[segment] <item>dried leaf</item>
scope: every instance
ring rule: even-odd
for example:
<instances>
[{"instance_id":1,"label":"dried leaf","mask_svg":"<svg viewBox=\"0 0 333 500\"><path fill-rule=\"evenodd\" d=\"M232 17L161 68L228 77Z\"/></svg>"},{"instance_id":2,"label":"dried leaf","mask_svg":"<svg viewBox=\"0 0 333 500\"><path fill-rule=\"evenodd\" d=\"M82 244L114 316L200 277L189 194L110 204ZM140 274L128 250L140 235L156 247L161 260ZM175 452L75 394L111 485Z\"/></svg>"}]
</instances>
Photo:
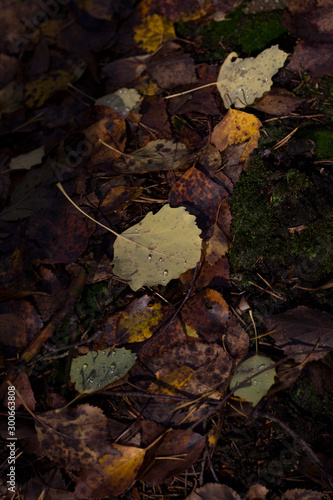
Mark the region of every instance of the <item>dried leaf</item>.
<instances>
[{"instance_id":1,"label":"dried leaf","mask_svg":"<svg viewBox=\"0 0 333 500\"><path fill-rule=\"evenodd\" d=\"M301 363L306 360L310 361L323 358L333 346L333 340L332 336L333 326L333 315L329 313L324 312L304 306L300 306L284 313L263 318L264 325L271 330L275 330L270 335L274 338L275 342L286 354L291 356L296 362Z\"/></svg>"},{"instance_id":2,"label":"dried leaf","mask_svg":"<svg viewBox=\"0 0 333 500\"><path fill-rule=\"evenodd\" d=\"M214 500L218 499L229 500L241 500L241 497L233 489L226 485L222 484L209 483L198 489L191 493L187 500Z\"/></svg>"},{"instance_id":3,"label":"dried leaf","mask_svg":"<svg viewBox=\"0 0 333 500\"><path fill-rule=\"evenodd\" d=\"M91 393L102 389L111 383L123 377L133 366L136 360L136 355L130 351L124 348L118 349L117 348L110 352L110 348L98 351L91 351L87 354L73 359L70 374L71 380L75 385L77 391L81 393Z\"/></svg>"},{"instance_id":4,"label":"dried leaf","mask_svg":"<svg viewBox=\"0 0 333 500\"><path fill-rule=\"evenodd\" d=\"M272 76L283 66L288 54L282 51L276 45L263 51L255 58L251 57L245 59L237 58L235 51L228 55L220 70L217 81L217 87L223 100L226 109L233 105L237 108L241 108L253 104L256 99L262 96L265 92L269 91L272 84Z\"/></svg>"},{"instance_id":5,"label":"dried leaf","mask_svg":"<svg viewBox=\"0 0 333 500\"><path fill-rule=\"evenodd\" d=\"M144 285L151 286L158 284L166 285L171 279L176 279L187 269L195 267L201 256L201 248L200 229L196 226L195 217L186 212L185 207L172 208L167 204L154 215L151 211L139 224L128 229L117 238L114 244L114 273L129 281L129 285L135 291Z\"/></svg>"},{"instance_id":6,"label":"dried leaf","mask_svg":"<svg viewBox=\"0 0 333 500\"><path fill-rule=\"evenodd\" d=\"M70 470L79 470L85 467L91 467L97 463L108 435L107 430L107 419L101 409L92 406L88 404L84 404L72 409L64 410L60 413L55 410L44 413L36 419L35 424L38 439L43 450L49 458L58 462Z\"/></svg>"},{"instance_id":7,"label":"dried leaf","mask_svg":"<svg viewBox=\"0 0 333 500\"><path fill-rule=\"evenodd\" d=\"M241 157L241 161L246 160L257 146L260 135L259 130L262 125L260 121L254 115L236 110L230 109L224 117L214 128L211 141L219 151L223 151L226 147L242 143L248 141Z\"/></svg>"},{"instance_id":8,"label":"dried leaf","mask_svg":"<svg viewBox=\"0 0 333 500\"><path fill-rule=\"evenodd\" d=\"M117 332L117 341L123 343L140 342L151 337L156 327L162 320L164 316L162 306L159 302L156 302L150 306L148 305L151 299L147 294L142 297L134 300L121 315L119 320Z\"/></svg>"},{"instance_id":9,"label":"dried leaf","mask_svg":"<svg viewBox=\"0 0 333 500\"><path fill-rule=\"evenodd\" d=\"M140 47L148 52L153 52L157 50L161 44L169 40L173 40L176 36L173 24L167 17L156 14L152 14L144 18L141 23L135 29L134 39L140 46Z\"/></svg>"}]
</instances>

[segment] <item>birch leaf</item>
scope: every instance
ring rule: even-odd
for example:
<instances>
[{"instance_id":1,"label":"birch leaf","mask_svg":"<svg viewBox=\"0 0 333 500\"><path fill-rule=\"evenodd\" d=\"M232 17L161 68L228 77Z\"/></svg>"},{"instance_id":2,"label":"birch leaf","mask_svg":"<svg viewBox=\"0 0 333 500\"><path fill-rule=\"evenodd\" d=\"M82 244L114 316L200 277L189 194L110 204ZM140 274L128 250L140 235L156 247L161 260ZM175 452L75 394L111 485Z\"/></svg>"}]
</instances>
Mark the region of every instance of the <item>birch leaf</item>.
<instances>
[{"instance_id":1,"label":"birch leaf","mask_svg":"<svg viewBox=\"0 0 333 500\"><path fill-rule=\"evenodd\" d=\"M128 112L135 108L141 99L141 95L133 88L126 88L124 87L111 94L106 95L100 98L95 101L95 105L102 105L113 109L119 113L126 116Z\"/></svg>"},{"instance_id":2,"label":"birch leaf","mask_svg":"<svg viewBox=\"0 0 333 500\"><path fill-rule=\"evenodd\" d=\"M283 66L288 54L281 50L275 45L261 52L256 58L252 57L244 59L238 58L236 53L232 52L225 60L220 70L217 81L217 87L223 100L226 109L233 105L237 108L243 108L254 103L255 99L259 98L266 92L270 90L272 83L272 76Z\"/></svg>"},{"instance_id":3,"label":"birch leaf","mask_svg":"<svg viewBox=\"0 0 333 500\"><path fill-rule=\"evenodd\" d=\"M123 377L132 367L136 360L136 355L126 348L114 349L110 354L110 348L98 351L91 351L87 354L73 359L70 373L71 381L76 384L76 390L81 393L91 393L102 389L111 383Z\"/></svg>"},{"instance_id":4,"label":"birch leaf","mask_svg":"<svg viewBox=\"0 0 333 500\"><path fill-rule=\"evenodd\" d=\"M135 291L144 285L151 286L158 284L166 285L171 280L177 278L188 269L195 267L201 256L201 245L200 230L195 223L195 217L187 212L184 207L172 208L167 203L155 215L151 212L138 224L128 229L116 238L114 245L113 273L129 281L130 287Z\"/></svg>"},{"instance_id":5,"label":"birch leaf","mask_svg":"<svg viewBox=\"0 0 333 500\"><path fill-rule=\"evenodd\" d=\"M255 355L240 363L237 367L230 383L230 388L231 390L253 375L258 374L258 375L251 379L240 388L235 391L234 395L242 398L249 402L255 407L261 399L265 396L273 384L276 373L275 368L272 368L261 373L258 373L271 365L274 365L274 361L267 357L262 355L255 354Z\"/></svg>"}]
</instances>

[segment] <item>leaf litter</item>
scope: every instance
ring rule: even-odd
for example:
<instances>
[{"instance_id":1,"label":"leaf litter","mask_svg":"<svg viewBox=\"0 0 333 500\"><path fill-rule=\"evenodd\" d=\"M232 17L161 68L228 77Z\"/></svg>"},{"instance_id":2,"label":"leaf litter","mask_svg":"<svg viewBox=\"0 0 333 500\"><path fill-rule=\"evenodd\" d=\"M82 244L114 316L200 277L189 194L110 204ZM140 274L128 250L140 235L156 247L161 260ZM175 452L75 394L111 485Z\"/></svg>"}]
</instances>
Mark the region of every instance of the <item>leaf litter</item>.
<instances>
[{"instance_id":1,"label":"leaf litter","mask_svg":"<svg viewBox=\"0 0 333 500\"><path fill-rule=\"evenodd\" d=\"M331 488L324 449L319 459L306 442L320 450L315 433L292 430L302 428L303 415L297 414L297 427L289 408L303 408L300 397L303 378L311 374L314 390L330 395L329 383L324 386L319 374L330 371L327 353L331 350L332 317L303 296L296 305L279 290L286 278L274 279L274 266L260 274L260 286L249 281L242 290L228 256L234 245L233 192L251 170L253 159L266 161L256 188L263 199L267 183L285 177L291 195L290 175L279 171L290 141L295 162L307 171L311 150L303 150L290 132L302 130L302 113L310 122L312 110L293 82L298 81L300 66L325 74L327 47L319 31L327 32L321 14L314 18L311 5L288 4L285 23L301 37L304 33L295 21L299 10L310 12L305 28L306 40L319 42L324 59L314 64L308 42L299 41L288 67L297 71L289 78L283 67L288 54L276 44L249 58L231 38L216 43L223 51L218 63L198 62L202 50L200 35L189 43L180 33L188 19L197 31L231 25L241 13L236 2L221 7L211 1L200 7L194 0L161 2L157 10L154 0L121 10L104 2L86 2L81 11L90 17L73 21L64 7L41 27L40 37L28 38L16 21L34 15L26 5L9 2L2 21L12 36L0 40L4 76L0 99L6 145L2 150L1 208L0 321L3 326L4 394L9 381L21 395L16 400L28 411L41 410L33 416L40 448L29 433L30 444L17 463L18 471L27 470L26 462L43 456L43 471L35 461L39 474L58 465L71 479L70 492L65 481L53 481L49 498L139 497L145 494L184 498L193 489L189 498L245 495L262 499L273 493L287 499L300 495L317 498L314 488L326 491ZM283 429L295 465L300 463L300 454L287 440L289 435L322 471L310 476L299 467L296 474L304 479L304 489L299 489L281 449L279 467L284 473L271 479ZM285 134L278 155L272 151L269 123L277 119ZM321 282L305 283L304 293L327 293ZM296 268L290 266L288 294L293 295ZM245 297L250 307L239 316L240 296ZM327 435L322 416L318 416L315 429ZM310 170L320 177L326 168L313 163ZM85 405L73 401L75 390L87 399ZM32 473L24 479L29 490L36 484ZM303 227L302 237L308 225L294 221L286 227ZM13 58L23 66L18 73L10 63ZM271 313L256 313L257 301ZM243 228L251 244L254 228ZM14 359L27 369L18 375ZM188 88L205 83L197 94ZM63 184L67 199L54 186ZM262 253L254 266L261 265L266 256ZM260 470L254 480L249 479L260 463ZM25 432L18 423L19 442ZM14 52L7 56L9 42ZM268 194L277 200L277 190ZM211 484L212 479L228 484ZM314 408L303 413L312 416Z\"/></svg>"}]
</instances>

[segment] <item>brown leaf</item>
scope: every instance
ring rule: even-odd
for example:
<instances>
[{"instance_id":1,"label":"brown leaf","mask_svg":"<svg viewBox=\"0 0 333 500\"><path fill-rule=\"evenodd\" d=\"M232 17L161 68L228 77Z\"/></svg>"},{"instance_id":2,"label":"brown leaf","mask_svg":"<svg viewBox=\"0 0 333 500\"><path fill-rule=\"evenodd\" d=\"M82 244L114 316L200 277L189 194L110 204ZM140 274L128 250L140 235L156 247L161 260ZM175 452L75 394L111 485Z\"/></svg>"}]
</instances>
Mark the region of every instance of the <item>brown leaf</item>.
<instances>
[{"instance_id":1,"label":"brown leaf","mask_svg":"<svg viewBox=\"0 0 333 500\"><path fill-rule=\"evenodd\" d=\"M224 231L226 222L223 220L227 209L224 203L229 194L224 188L216 183L195 167L190 167L177 182L175 186L170 190L169 197L170 205L174 207L183 204L189 204L196 210L200 209L200 213L197 217L198 226L202 229L214 223L219 212L218 224Z\"/></svg>"},{"instance_id":2,"label":"brown leaf","mask_svg":"<svg viewBox=\"0 0 333 500\"><path fill-rule=\"evenodd\" d=\"M156 456L164 459L155 460L155 462L143 476L141 480L146 481L153 485L158 485L162 483L168 478L185 471L197 461L205 446L206 441L205 437L190 430L172 430L166 434L162 444L156 449ZM173 456L180 456L182 460L175 460Z\"/></svg>"},{"instance_id":3,"label":"brown leaf","mask_svg":"<svg viewBox=\"0 0 333 500\"><path fill-rule=\"evenodd\" d=\"M333 72L333 43L329 44L300 41L297 45L286 68L287 70L297 72L298 74L308 70L312 77L320 77Z\"/></svg>"},{"instance_id":4,"label":"brown leaf","mask_svg":"<svg viewBox=\"0 0 333 500\"><path fill-rule=\"evenodd\" d=\"M187 500L215 500L219 499L228 500L241 500L241 497L232 489L230 487L223 484L208 483L202 487L197 489L191 493Z\"/></svg>"},{"instance_id":5,"label":"brown leaf","mask_svg":"<svg viewBox=\"0 0 333 500\"><path fill-rule=\"evenodd\" d=\"M171 89L178 85L195 84L197 80L193 58L188 54L170 54L152 61L147 64L147 69L152 78L156 81L159 87L163 89Z\"/></svg>"},{"instance_id":6,"label":"brown leaf","mask_svg":"<svg viewBox=\"0 0 333 500\"><path fill-rule=\"evenodd\" d=\"M88 404L83 404L74 409L68 409L58 413L55 409L44 413L36 419L35 424L38 438L43 451L52 459L58 462L70 470L79 470L85 467L94 467L98 462L99 457L103 455L103 449L108 435L107 430L107 420L101 409L92 406Z\"/></svg>"},{"instance_id":7,"label":"brown leaf","mask_svg":"<svg viewBox=\"0 0 333 500\"><path fill-rule=\"evenodd\" d=\"M50 209L40 210L34 213L30 218L27 233L28 237L38 243L34 248L34 257L40 261L46 263L68 263L75 262L87 247L89 232L87 226L86 219L79 213L70 209L61 209Z\"/></svg>"},{"instance_id":8,"label":"brown leaf","mask_svg":"<svg viewBox=\"0 0 333 500\"><path fill-rule=\"evenodd\" d=\"M288 490L281 496L281 500L321 500L324 498L324 494L319 492L310 490L300 489L296 489Z\"/></svg>"},{"instance_id":9,"label":"brown leaf","mask_svg":"<svg viewBox=\"0 0 333 500\"><path fill-rule=\"evenodd\" d=\"M205 244L206 251L205 254L205 258L209 264L213 266L219 258L224 256L228 252L230 244L229 238L225 234L215 223L209 230L207 235L208 239Z\"/></svg>"},{"instance_id":10,"label":"brown leaf","mask_svg":"<svg viewBox=\"0 0 333 500\"><path fill-rule=\"evenodd\" d=\"M218 291L211 289L204 289L189 299L182 309L181 313L183 321L197 332L203 339L213 342L220 338L225 331L229 316L229 310L226 302Z\"/></svg>"},{"instance_id":11,"label":"brown leaf","mask_svg":"<svg viewBox=\"0 0 333 500\"><path fill-rule=\"evenodd\" d=\"M290 355L296 362L301 363L306 360L307 362L323 358L333 347L333 318L332 314L309 308L305 306L300 306L295 309L283 313L269 317L264 317L263 321L266 327L270 330L275 330L271 335L279 347L284 350L285 354Z\"/></svg>"},{"instance_id":12,"label":"brown leaf","mask_svg":"<svg viewBox=\"0 0 333 500\"><path fill-rule=\"evenodd\" d=\"M272 115L279 116L287 115L295 111L305 100L297 97L293 93L286 90L282 88L275 88L273 87L269 93L265 93L263 97L252 105L252 107L258 110Z\"/></svg>"}]
</instances>

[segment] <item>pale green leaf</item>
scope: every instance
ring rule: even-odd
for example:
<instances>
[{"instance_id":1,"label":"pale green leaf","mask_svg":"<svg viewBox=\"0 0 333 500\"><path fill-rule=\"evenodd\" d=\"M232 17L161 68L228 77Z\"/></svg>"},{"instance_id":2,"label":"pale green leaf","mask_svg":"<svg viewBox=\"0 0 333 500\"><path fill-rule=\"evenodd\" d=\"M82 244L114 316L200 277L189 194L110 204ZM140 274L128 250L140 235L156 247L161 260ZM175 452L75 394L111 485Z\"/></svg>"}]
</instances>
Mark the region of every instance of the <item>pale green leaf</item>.
<instances>
[{"instance_id":1,"label":"pale green leaf","mask_svg":"<svg viewBox=\"0 0 333 500\"><path fill-rule=\"evenodd\" d=\"M251 376L256 375L252 379L247 382L240 388L235 391L235 396L242 398L249 402L255 407L261 399L265 396L270 388L273 384L276 373L275 368L268 369L262 373L257 373L274 364L274 361L267 357L262 355L255 354L255 355L240 363L237 367L230 383L230 389L232 390Z\"/></svg>"},{"instance_id":2,"label":"pale green leaf","mask_svg":"<svg viewBox=\"0 0 333 500\"><path fill-rule=\"evenodd\" d=\"M34 150L16 157L12 158L9 167L10 170L16 170L20 169L29 170L34 166L41 163L42 159L45 154L45 147L41 146L40 148Z\"/></svg>"},{"instance_id":3,"label":"pale green leaf","mask_svg":"<svg viewBox=\"0 0 333 500\"><path fill-rule=\"evenodd\" d=\"M141 99L141 95L133 88L122 88L111 94L106 95L100 98L95 101L95 105L102 105L110 108L114 110L123 115L127 115L128 112L135 108Z\"/></svg>"},{"instance_id":4,"label":"pale green leaf","mask_svg":"<svg viewBox=\"0 0 333 500\"><path fill-rule=\"evenodd\" d=\"M250 57L245 59L237 58L237 54L234 52L229 55L224 62L220 70L217 81L217 87L223 100L225 108L229 108L232 104L237 108L243 108L254 103L255 99L260 98L266 92L270 90L272 83L272 76L283 66L288 54L281 50L275 45L261 52L256 58Z\"/></svg>"},{"instance_id":5,"label":"pale green leaf","mask_svg":"<svg viewBox=\"0 0 333 500\"><path fill-rule=\"evenodd\" d=\"M135 291L144 285L151 286L158 284L166 285L171 279L176 279L188 269L194 268L200 259L202 241L199 235L200 231L195 222L195 217L187 212L184 207L172 208L167 203L155 215L151 212L138 224L128 229L116 238L114 245L113 273L129 281L130 287Z\"/></svg>"},{"instance_id":6,"label":"pale green leaf","mask_svg":"<svg viewBox=\"0 0 333 500\"><path fill-rule=\"evenodd\" d=\"M91 393L102 389L111 383L123 377L133 366L136 360L136 355L129 350L122 348L117 348L110 352L110 348L98 351L91 351L87 354L73 359L70 372L70 376L71 380L75 385L76 390L81 393Z\"/></svg>"}]
</instances>

